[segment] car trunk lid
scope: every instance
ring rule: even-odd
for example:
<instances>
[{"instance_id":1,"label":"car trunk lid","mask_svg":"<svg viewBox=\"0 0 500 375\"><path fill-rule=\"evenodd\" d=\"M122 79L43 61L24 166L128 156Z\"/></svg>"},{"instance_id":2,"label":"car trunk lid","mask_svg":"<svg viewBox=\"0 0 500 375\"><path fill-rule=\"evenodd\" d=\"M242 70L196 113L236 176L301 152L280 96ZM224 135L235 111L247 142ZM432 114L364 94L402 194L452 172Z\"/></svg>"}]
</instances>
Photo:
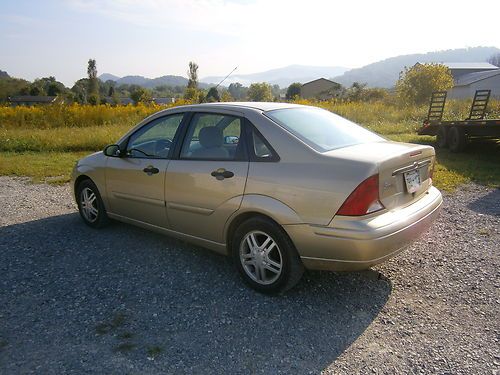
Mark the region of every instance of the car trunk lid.
<instances>
[{"instance_id":1,"label":"car trunk lid","mask_svg":"<svg viewBox=\"0 0 500 375\"><path fill-rule=\"evenodd\" d=\"M410 204L428 190L432 182L430 176L435 157L434 148L430 146L393 142L374 142L347 147L327 152L325 156L347 159L372 164L379 173L379 199L386 209L392 209Z\"/></svg>"}]
</instances>

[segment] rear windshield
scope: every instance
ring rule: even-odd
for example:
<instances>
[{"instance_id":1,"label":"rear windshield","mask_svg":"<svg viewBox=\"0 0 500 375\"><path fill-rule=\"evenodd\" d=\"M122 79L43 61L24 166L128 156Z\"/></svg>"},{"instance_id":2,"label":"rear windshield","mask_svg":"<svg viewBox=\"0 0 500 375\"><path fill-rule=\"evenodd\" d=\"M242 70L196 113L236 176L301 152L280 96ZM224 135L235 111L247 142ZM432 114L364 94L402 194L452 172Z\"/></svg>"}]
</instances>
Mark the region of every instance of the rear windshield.
<instances>
[{"instance_id":1,"label":"rear windshield","mask_svg":"<svg viewBox=\"0 0 500 375\"><path fill-rule=\"evenodd\" d=\"M320 152L324 152L343 147L364 143L383 141L383 138L344 118L325 110L319 108L303 107L298 108L292 108L273 110L264 113L273 120L296 136L311 147Z\"/></svg>"}]
</instances>

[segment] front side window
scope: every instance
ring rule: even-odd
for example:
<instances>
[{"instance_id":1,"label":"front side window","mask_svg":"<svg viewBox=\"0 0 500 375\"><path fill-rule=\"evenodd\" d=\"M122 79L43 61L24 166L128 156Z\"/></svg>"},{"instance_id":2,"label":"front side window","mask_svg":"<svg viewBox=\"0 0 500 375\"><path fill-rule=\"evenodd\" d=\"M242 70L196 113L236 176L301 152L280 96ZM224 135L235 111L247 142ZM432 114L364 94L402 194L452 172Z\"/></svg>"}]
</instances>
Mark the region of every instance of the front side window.
<instances>
[{"instance_id":1,"label":"front side window","mask_svg":"<svg viewBox=\"0 0 500 375\"><path fill-rule=\"evenodd\" d=\"M274 110L264 113L270 118L293 134L314 149L320 152L324 152L335 149L363 143L376 142L384 141L383 138L342 117L323 109L306 107L300 107L298 108L291 108Z\"/></svg>"},{"instance_id":2,"label":"front side window","mask_svg":"<svg viewBox=\"0 0 500 375\"><path fill-rule=\"evenodd\" d=\"M176 114L152 120L152 122L144 126L132 135L129 139L127 147L127 153L129 157L140 158L168 158L173 142L174 137L183 119L183 114Z\"/></svg>"},{"instance_id":3,"label":"front side window","mask_svg":"<svg viewBox=\"0 0 500 375\"><path fill-rule=\"evenodd\" d=\"M181 151L181 159L188 159L211 160L241 160L244 156L243 143L241 139L242 131L242 120L238 117L228 115L205 113L200 113L194 115L187 132Z\"/></svg>"}]
</instances>

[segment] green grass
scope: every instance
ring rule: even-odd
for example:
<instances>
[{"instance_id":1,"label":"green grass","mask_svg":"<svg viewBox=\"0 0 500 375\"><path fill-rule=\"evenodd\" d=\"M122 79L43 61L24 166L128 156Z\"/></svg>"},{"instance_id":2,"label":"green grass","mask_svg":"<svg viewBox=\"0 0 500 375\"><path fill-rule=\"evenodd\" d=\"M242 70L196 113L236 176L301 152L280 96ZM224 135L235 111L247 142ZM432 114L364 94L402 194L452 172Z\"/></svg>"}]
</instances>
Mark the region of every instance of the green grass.
<instances>
[{"instance_id":1,"label":"green grass","mask_svg":"<svg viewBox=\"0 0 500 375\"><path fill-rule=\"evenodd\" d=\"M435 168L434 178L435 184L438 188L448 191L453 191L460 185L472 181L490 187L500 187L500 143L488 142L481 143L471 144L465 152L459 154L451 152L447 150L437 149L437 164Z\"/></svg>"},{"instance_id":2,"label":"green grass","mask_svg":"<svg viewBox=\"0 0 500 375\"><path fill-rule=\"evenodd\" d=\"M20 153L8 152L4 152L0 151L0 175L21 176L27 176L32 178L33 182L65 183L69 181L71 172L77 160L78 160L90 152L24 152Z\"/></svg>"},{"instance_id":3,"label":"green grass","mask_svg":"<svg viewBox=\"0 0 500 375\"><path fill-rule=\"evenodd\" d=\"M95 151L101 150L107 145L115 142L131 128L127 125L123 126L115 125L104 125L84 128L66 128L32 129L21 128L13 129L0 129L0 150L11 152L62 152Z\"/></svg>"}]
</instances>

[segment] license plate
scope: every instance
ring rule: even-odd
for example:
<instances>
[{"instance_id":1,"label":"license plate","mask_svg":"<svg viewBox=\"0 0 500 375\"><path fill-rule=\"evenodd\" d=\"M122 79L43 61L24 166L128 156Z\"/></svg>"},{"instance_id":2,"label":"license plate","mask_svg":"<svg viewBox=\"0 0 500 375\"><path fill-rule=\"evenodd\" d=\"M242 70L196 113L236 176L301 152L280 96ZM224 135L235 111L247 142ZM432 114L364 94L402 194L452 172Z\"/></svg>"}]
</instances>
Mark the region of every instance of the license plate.
<instances>
[{"instance_id":1,"label":"license plate","mask_svg":"<svg viewBox=\"0 0 500 375\"><path fill-rule=\"evenodd\" d=\"M404 175L406 186L408 193L413 193L419 190L421 186L421 184L420 175L418 170L415 170L404 173Z\"/></svg>"}]
</instances>

